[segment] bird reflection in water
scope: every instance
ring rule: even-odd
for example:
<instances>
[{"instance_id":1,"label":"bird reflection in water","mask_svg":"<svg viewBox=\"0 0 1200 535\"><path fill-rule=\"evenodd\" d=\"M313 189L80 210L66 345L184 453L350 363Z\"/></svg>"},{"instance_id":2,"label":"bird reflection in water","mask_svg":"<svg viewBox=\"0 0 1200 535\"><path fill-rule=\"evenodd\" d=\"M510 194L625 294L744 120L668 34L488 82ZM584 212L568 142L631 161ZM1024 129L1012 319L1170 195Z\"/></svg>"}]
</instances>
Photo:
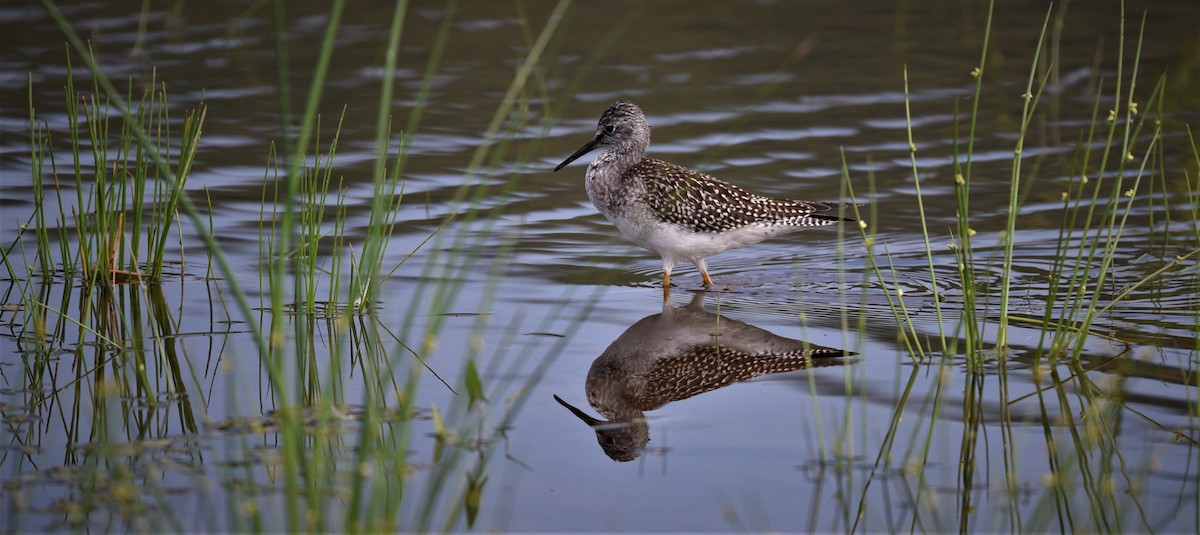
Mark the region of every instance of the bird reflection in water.
<instances>
[{"instance_id":1,"label":"bird reflection in water","mask_svg":"<svg viewBox=\"0 0 1200 535\"><path fill-rule=\"evenodd\" d=\"M704 292L698 292L688 305L676 308L665 300L662 313L643 318L627 329L593 362L587 375L585 387L588 401L606 420L594 418L555 395L555 399L593 429L604 452L614 460L623 462L636 459L649 441L649 429L644 412L706 392L764 375L845 363L841 358L855 353L779 336L760 328L703 310Z\"/></svg>"}]
</instances>

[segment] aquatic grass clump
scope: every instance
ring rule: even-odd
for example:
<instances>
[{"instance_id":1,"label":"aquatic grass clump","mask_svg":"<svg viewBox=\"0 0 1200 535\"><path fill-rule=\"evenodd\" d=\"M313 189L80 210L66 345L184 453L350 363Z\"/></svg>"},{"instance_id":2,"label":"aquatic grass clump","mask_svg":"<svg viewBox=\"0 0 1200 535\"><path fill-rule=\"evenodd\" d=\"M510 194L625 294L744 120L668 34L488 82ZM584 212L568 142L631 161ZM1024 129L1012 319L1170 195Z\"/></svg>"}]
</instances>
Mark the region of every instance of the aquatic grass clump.
<instances>
[{"instance_id":1,"label":"aquatic grass clump","mask_svg":"<svg viewBox=\"0 0 1200 535\"><path fill-rule=\"evenodd\" d=\"M152 513L163 492L151 483L143 488L137 474L149 468L132 442L160 440L169 433L199 434L202 426L194 408L205 405L204 389L191 380L189 359L179 331L178 303L172 303L164 289L184 268L182 242L174 242L185 185L198 149L206 111L202 100L179 121L171 116L166 88L152 75L138 98L132 81L125 95L116 94L93 74L91 92L77 90L68 52L63 131L54 131L33 106L34 84L29 82L30 183L34 192L32 213L5 251L2 262L21 303L13 309L4 307L22 355L14 399L31 418L23 424L6 426L12 441L33 449L4 457L5 461L21 467L38 452L35 445L66 440L68 456L59 474L28 473L4 486L9 496L21 496L35 488L63 488L60 499L45 498L67 529L77 529L104 515L126 521ZM61 430L36 423L50 413L63 416ZM95 60L88 50L75 49L91 65ZM66 145L70 155L65 160L54 148ZM19 506L7 528L19 526Z\"/></svg>"},{"instance_id":2,"label":"aquatic grass clump","mask_svg":"<svg viewBox=\"0 0 1200 535\"><path fill-rule=\"evenodd\" d=\"M546 344L536 336L521 344L509 339L482 365L485 313L475 325L471 351L456 374L447 374L428 362L450 304L464 285L460 278L439 277L422 284L442 298L415 302L403 315L401 337L376 316L381 289L393 270L387 248L403 196L403 168L408 137L415 135L451 25L455 3L448 4L415 106L398 137L393 132L391 89L408 2L396 3L387 46L367 230L358 243L347 232L347 188L335 165L342 120L329 139L323 139L318 106L344 2L333 3L303 112L293 113L287 82L280 85L283 139L269 149L260 232L260 310L251 310L243 276L232 270L213 234L213 213L202 214L187 197L185 187L204 117L203 105L183 120L184 142L172 142L166 108L165 93L152 92L141 109L111 87L94 58L86 56L95 94L69 125L78 153L98 160L96 200L83 202L60 195L61 206L79 206L74 217L47 218L46 244L58 240L63 261L38 248L44 283L40 288L11 261L26 245L21 239L5 250L5 268L24 284L24 295L43 304L60 297L59 315L24 322L28 335L44 341L29 358L37 368L70 336L97 338L95 364L71 384L103 391L102 400L140 400L174 393L189 401L184 425L172 428L191 437L207 430L227 439L195 467L194 475L218 482L227 508L214 517L193 519L206 529L263 530L450 530L475 523L488 477L488 467L526 396L567 343ZM247 329L237 334L253 343L261 374L234 375L237 359L224 357L225 346L210 346L210 370L235 386L226 390L228 408L262 406L263 418L193 414L193 407L209 407L204 388L179 382L199 367L175 348L179 321L155 284L112 285L119 280L96 273L140 272L142 284L169 272L146 267L147 261L165 263L176 212L189 216L209 255L206 284L233 307L224 314ZM137 452L113 447L115 441L143 439L104 432L88 435L95 445L86 461L93 476L70 486L96 498L71 506L70 528L104 525L103 512L120 509L119 521L135 527L183 530L163 489L122 484L120 504L105 501L107 466L138 465ZM542 58L570 2L563 0L529 47L467 176L482 177L511 154L515 137L527 127L529 80L540 80ZM461 212L468 221L488 226L491 214L469 206L486 191L468 178L455 195L455 208L439 231ZM430 374L457 393L447 408L420 407L419 387ZM432 416L436 448L432 466L422 467L408 457L428 414ZM446 261L464 271L479 265L478 244L454 235L455 250ZM285 3L273 4L281 79L288 80ZM95 418L117 432L133 430L131 412L109 419L114 403L95 403ZM31 119L32 144L54 168L46 123ZM511 239L490 266L488 290L480 299L486 308L512 247ZM52 1L41 0L77 53L86 49ZM52 267L68 261L87 269L83 283L50 284L69 269ZM123 120L121 143L102 143L108 112ZM151 184L123 189L113 170L149 176ZM72 228L92 227L90 242L73 257ZM137 190L160 193L140 209L119 202L141 195ZM123 237L113 231L131 225L149 229L147 236ZM66 313L82 287L85 298L77 320ZM109 369L132 375L118 388L109 387ZM148 288L159 304L147 316L140 293ZM524 166L536 156L536 145L516 155ZM557 315L544 319L541 330L551 331ZM55 195L36 196L53 207Z\"/></svg>"},{"instance_id":3,"label":"aquatic grass clump","mask_svg":"<svg viewBox=\"0 0 1200 535\"><path fill-rule=\"evenodd\" d=\"M1136 199L1145 198L1144 211L1168 214L1164 187L1143 195L1151 178L1165 182L1172 172L1164 167L1163 99L1164 75L1141 100L1134 96L1138 73L1136 55L1132 72L1125 73L1124 24L1119 45L1116 81L1111 89L1098 79L1091 124L1081 135L1067 174L1073 178L1063 187L1061 227L1047 274L1050 295L1042 319L1013 315L1010 300L1019 289L1012 288L1014 259L1022 254L1019 220L1024 195L1038 177L1025 171L1024 146L1029 126L1037 118L1039 99L1053 71L1043 72L1041 55L1052 13L1046 14L1021 99L1022 117L1013 147L1006 215L997 243L1000 255L993 254L989 245L981 249L974 244L976 232L971 207L972 159L979 136L977 125L980 115L991 22L989 14L979 66L969 73L976 83L964 138L958 138L960 124L955 122L954 176L956 217L948 248L954 262L947 262L937 248L925 218L921 171L916 158L918 143L914 138L906 97L910 162L927 263L933 313L937 316L938 340L929 341L919 333L899 281L884 274L897 273L886 250L877 261L878 236L863 218L859 232L868 250L868 265L884 292L903 334L902 340L916 359L926 361L931 354L965 355L972 367L980 368L993 352L1002 356L1009 348L1008 337L1011 323L1040 326L1044 338L1034 357L1079 360L1095 319L1117 306L1131 291L1184 266L1200 249L1186 250L1113 297L1105 287L1115 267L1115 257ZM937 280L946 276L938 266L952 264L962 296L948 300ZM942 314L952 312L958 327L949 330ZM1108 92L1114 100L1103 114L1103 100ZM1000 265L994 284L989 282L994 262ZM1191 188L1195 177L1184 177ZM903 86L908 96L907 70Z\"/></svg>"},{"instance_id":4,"label":"aquatic grass clump","mask_svg":"<svg viewBox=\"0 0 1200 535\"><path fill-rule=\"evenodd\" d=\"M1155 470L1151 453L1137 459L1119 447L1118 432L1131 415L1166 434L1165 441L1200 447L1195 430L1176 430L1131 407L1126 368L1141 365L1132 356L1133 343L1100 332L1096 325L1142 289L1176 276L1191 279L1191 287L1200 290L1194 259L1200 255L1200 234L1161 245L1157 265L1131 276L1120 272L1120 255L1131 248L1123 239L1131 222L1188 214L1187 229L1200 228L1200 186L1194 173L1170 168L1167 143L1185 136L1168 137L1163 75L1144 93L1138 86L1140 46L1146 34L1144 17L1130 62L1122 19L1114 79L1095 79L1091 118L1066 161L1062 180L1052 184L1037 176L1043 157L1030 158L1025 148L1031 125L1046 113L1039 108L1044 90L1060 66L1045 64L1043 46L1058 39L1049 35L1054 8L1047 11L1019 97L1021 112L1008 171L1007 211L994 244L977 238L976 227L989 224L972 211L972 181L985 180L972 165L982 138L978 125L986 110L982 106L992 20L990 6L979 64L969 71L975 85L962 127L955 102L953 175L956 215L945 250L933 246L942 230L930 227L925 218L922 171L915 156L919 149L909 113L907 69L904 78L907 142L929 281L914 281L930 291L916 303L903 293L905 286L882 237L855 208L873 289L881 289L897 325L898 341L916 365L907 380L898 376L897 406L857 499L843 510L853 531L869 512L867 494L882 474L906 473L904 488L914 506L908 529L943 530L1012 529L1078 531L1153 530L1164 521L1147 515L1145 485ZM1045 289L1020 287L1014 265L1025 254L1044 254L1045 245L1024 240L1019 215L1035 181L1039 187L1062 188L1060 227L1044 272ZM929 473L930 454L941 444L942 413L952 410L962 414L953 492L941 494ZM1177 348L1186 361L1133 375L1196 386L1194 368L1200 345ZM1000 516L986 527L977 524L981 484L997 491ZM1046 292L1044 308L1033 314L1013 311L1020 295ZM1184 211L1170 209L1168 179L1184 183L1190 208ZM1022 424L1030 419L1042 429L1043 445L1023 444ZM1033 344L1016 348L1009 331L1017 327L1037 331ZM1047 474L1032 493L1021 477L1032 463ZM1032 374L1031 389L1013 381L1012 372ZM982 471L998 452L1002 474ZM934 378L927 394L913 390L930 372ZM965 366L964 384L953 383L953 368ZM843 155L843 180L853 199L848 166ZM938 506L942 496L954 497L949 513ZM1188 127L1189 153L1197 163L1195 141ZM921 415L916 424L901 419L914 411ZM1042 460L1026 455L1030 448L1045 452ZM913 397L923 397L925 406L909 408ZM1196 415L1196 398L1187 399L1190 414ZM934 315L935 333L922 330ZM1096 339L1111 344L1098 355ZM951 297L943 288L952 286L962 292ZM897 442L911 428L909 444ZM1187 500L1188 485L1182 485L1180 498ZM1189 311L1200 326L1200 310ZM847 474L844 486L856 485Z\"/></svg>"},{"instance_id":5,"label":"aquatic grass clump","mask_svg":"<svg viewBox=\"0 0 1200 535\"><path fill-rule=\"evenodd\" d=\"M132 283L157 286L167 279L168 252L177 251L182 265L183 244L173 245L171 237L178 224L178 211L197 150L205 116L204 102L185 113L181 126L170 117L166 89L152 76L133 110L115 113L112 99L94 77L91 93L77 91L69 53L64 98L66 105L65 143L71 154L68 162L62 163L54 148L63 144L33 107L34 84L29 82L30 183L33 191L33 210L11 244L3 249L3 269L19 288L22 331L28 341L39 347L61 335L64 324L81 325L112 349L123 349L125 337L104 327L90 326L91 319L111 307L116 285ZM78 290L88 304L75 316L70 316L72 298ZM134 102L132 81L123 101ZM48 302L59 294L58 284L64 285L59 303ZM183 133L177 141L172 131L180 127Z\"/></svg>"},{"instance_id":6,"label":"aquatic grass clump","mask_svg":"<svg viewBox=\"0 0 1200 535\"><path fill-rule=\"evenodd\" d=\"M388 243L402 199L407 140L416 133L451 25L455 3L449 3L430 53L422 85L398 141L393 141L391 85L408 3L399 2L389 27L366 230L358 245L345 235L346 193L333 167L338 133L323 148L317 135L321 124L315 111L342 4L333 5L309 96L297 126L284 126L297 137L284 143L263 199L274 207L263 217L264 256L273 262L265 284L270 290L269 356L264 357L278 417L274 431L280 442L281 495L278 499L251 491L230 497L246 514L236 513L235 526L282 525L291 530L330 529L386 531L398 529L449 530L476 519L491 457L527 394L564 345L542 347L532 338L516 358L499 351L486 366L478 365L486 314L479 314L470 351L458 376L438 372L430 360L453 298L462 291L464 278L442 273L419 286L396 335L375 316L379 294L390 271L384 266ZM439 232L462 213L463 225L485 219L465 202L484 193L471 179L500 163L521 125L496 122L468 167L465 180L455 193L452 211L433 234L455 243L448 254L439 246L426 262L429 270L440 268L442 259L465 272L478 264L480 246L463 245L466 232L445 238ZM561 2L525 58L495 116L509 118L568 2ZM417 478L410 457L419 414L431 414L436 444L433 465ZM349 450L343 436L324 434L313 444L312 431L297 414L310 413L320 422L337 422L346 404L354 404L357 427ZM447 410L419 406L418 390L428 374L456 393ZM366 377L359 400L348 399L344 375L325 370L342 370L346 359ZM493 290L505 264L503 250L488 275ZM329 290L324 304L314 297L322 284ZM518 377L527 373L528 379L488 381L489 376ZM332 222L324 218L331 199L336 199ZM281 86L281 105L286 111L290 98ZM332 493L345 499L331 504L325 497ZM534 151L518 154L520 162L533 158ZM479 298L485 308L492 294L490 290ZM316 339L327 340L325 350L314 345ZM349 259L349 284L342 284ZM421 488L410 485L412 479L423 480ZM422 299L429 291L437 298Z\"/></svg>"},{"instance_id":7,"label":"aquatic grass clump","mask_svg":"<svg viewBox=\"0 0 1200 535\"><path fill-rule=\"evenodd\" d=\"M160 89L152 76L134 111L120 117L119 133L112 133L112 110L109 100L97 85L89 96L76 91L68 57L68 81L64 94L67 106L67 129L71 154L70 163L61 170L55 154L49 128L32 107L33 83L29 83L32 180L34 192L34 212L31 217L37 246L33 261L24 265L37 267L31 275L49 278L80 274L87 283L162 282L169 238L176 224L180 201L197 150L206 111L202 101L184 115L180 140L174 142L165 86ZM165 180L151 155L161 155L172 180ZM11 276L17 273L6 254L5 260ZM137 132L151 132L154 136L139 136ZM127 100L132 102L132 83Z\"/></svg>"}]
</instances>

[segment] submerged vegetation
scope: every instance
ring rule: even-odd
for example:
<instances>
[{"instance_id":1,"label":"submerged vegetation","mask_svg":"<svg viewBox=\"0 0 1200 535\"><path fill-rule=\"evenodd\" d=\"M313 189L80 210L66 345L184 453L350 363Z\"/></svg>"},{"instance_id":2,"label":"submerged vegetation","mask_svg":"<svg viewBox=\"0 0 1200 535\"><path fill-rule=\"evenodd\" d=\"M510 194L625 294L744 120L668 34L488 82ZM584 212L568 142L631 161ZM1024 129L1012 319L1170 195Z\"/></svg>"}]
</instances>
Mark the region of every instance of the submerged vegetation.
<instances>
[{"instance_id":1,"label":"submerged vegetation","mask_svg":"<svg viewBox=\"0 0 1200 535\"><path fill-rule=\"evenodd\" d=\"M374 157L365 206L357 206L337 164L344 121L318 114L346 2L331 6L306 96L292 94L286 39L276 38L282 139L264 149L257 278L240 275L223 253L220 226L187 179L204 148L205 104L173 113L164 83L152 76L144 91L116 89L53 1L41 0L69 41L65 124L53 124L35 110L32 78L28 85L32 217L1 251L7 281L4 315L20 355L20 367L5 378L4 530L447 531L475 528L484 497L495 487L494 459L526 466L507 452L508 432L535 387L570 339L545 333L576 332L600 294L577 299L570 287L524 339L514 338L524 319L506 318L506 340L483 344L487 310L518 242L513 236L498 250L486 250L503 205L487 207L486 196L514 192L516 177L494 186L481 179L535 164L540 142L517 143L530 130L541 140L597 59L589 57L562 95L545 74L570 1L559 1L540 30L521 12L525 51L451 198L451 211L421 241L421 274L409 303L387 302L391 276L419 251L389 251L405 195L407 154L430 101L458 4L448 1L403 122L393 117L395 72L409 5L398 1L389 24L376 117ZM992 20L989 13L971 98L954 103L954 225L942 246L943 230L927 223L920 138L906 115L912 183L923 232L925 280L896 267L871 202L876 178L842 171L846 195L864 204L857 216L866 265L858 289L843 292L842 312L847 340L865 338L867 301L886 298L902 359L914 366L897 372L899 392L882 437L853 411L865 394L847 366L843 420L825 428L814 402L819 473L838 482L835 529L1094 531L1159 530L1181 524L1146 513L1146 481L1164 462L1158 453L1125 454L1116 435L1131 416L1161 432L1152 442L1181 444L1193 466L1199 446L1196 368L1200 345L1172 348L1181 361L1152 363L1132 358L1135 344L1101 325L1123 306L1167 278L1184 279L1192 294L1186 314L1200 331L1200 148L1192 128L1166 123L1166 76L1144 84L1138 55L1146 24L1119 36L1114 78L1095 77L1091 120L1079 132L1065 183L1038 177L1039 156L1025 154L1027 136L1047 105L1045 91L1059 68L1046 59L1057 40L1052 7L1032 48L1012 153L1006 216L995 241L977 234L978 208L971 197L985 102ZM430 361L471 271L489 273L461 370ZM1188 426L1161 423L1129 406L1125 376L1152 377L1182 388ZM1054 243L1025 241L1020 216L1033 188L1061 187L1061 220ZM1123 271L1121 246L1132 221L1166 235L1151 268ZM207 361L197 356L182 318L182 300L209 301ZM39 467L32 456L44 441L66 441L63 467ZM1196 467L1188 466L1177 491L1179 509L1197 509ZM1021 277L1017 264L1030 250L1051 260L1036 277ZM1192 160L1184 170L1168 166L1171 144L1186 145ZM215 395L195 371L217 369L227 385ZM903 493L904 512L873 510L894 500L882 487ZM252 360L225 346L233 337L251 341ZM415 441L433 441L429 458L413 459ZM951 450L959 457L930 474L933 459ZM1036 425L1044 442L1031 445L1025 425ZM184 245L204 243L205 266ZM1040 309L1014 304L1036 291ZM284 28L284 2L276 1L273 17ZM1028 488L1031 471L1044 474L1039 490ZM354 208L366 213L363 228L352 228ZM61 361L70 361L73 377L58 376ZM558 319L567 306L582 309L569 320ZM1125 375L1098 375L1120 366L1134 369ZM91 80L89 92L75 88L75 78ZM962 420L951 428L943 416L950 411ZM54 152L64 135L71 152ZM81 60L87 75L70 71Z\"/></svg>"}]
</instances>

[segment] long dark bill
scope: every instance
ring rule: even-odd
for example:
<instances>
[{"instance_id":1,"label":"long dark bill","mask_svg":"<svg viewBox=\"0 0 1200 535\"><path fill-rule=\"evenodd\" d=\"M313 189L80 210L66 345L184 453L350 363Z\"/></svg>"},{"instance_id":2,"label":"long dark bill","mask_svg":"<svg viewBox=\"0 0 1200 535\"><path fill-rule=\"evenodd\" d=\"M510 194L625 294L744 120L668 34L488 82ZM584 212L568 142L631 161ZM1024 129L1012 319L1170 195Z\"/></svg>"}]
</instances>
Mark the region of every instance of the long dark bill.
<instances>
[{"instance_id":1,"label":"long dark bill","mask_svg":"<svg viewBox=\"0 0 1200 535\"><path fill-rule=\"evenodd\" d=\"M554 399L559 403L570 411L577 417L590 426L594 427L595 426L607 423L603 420L599 420L587 414L581 410L569 404L556 395L554 395Z\"/></svg>"},{"instance_id":2,"label":"long dark bill","mask_svg":"<svg viewBox=\"0 0 1200 535\"><path fill-rule=\"evenodd\" d=\"M597 136L597 137L584 145L577 151L557 166L554 170L556 172L577 159L585 155L595 149L599 143L601 137Z\"/></svg>"}]
</instances>

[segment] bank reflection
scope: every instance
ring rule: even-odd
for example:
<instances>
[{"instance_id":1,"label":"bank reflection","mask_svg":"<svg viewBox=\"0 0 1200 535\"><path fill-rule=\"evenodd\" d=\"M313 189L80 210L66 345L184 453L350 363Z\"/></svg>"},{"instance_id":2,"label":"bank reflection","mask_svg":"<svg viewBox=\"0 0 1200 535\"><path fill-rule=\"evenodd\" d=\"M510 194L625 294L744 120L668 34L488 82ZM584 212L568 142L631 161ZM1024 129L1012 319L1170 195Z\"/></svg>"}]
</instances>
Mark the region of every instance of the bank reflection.
<instances>
[{"instance_id":1,"label":"bank reflection","mask_svg":"<svg viewBox=\"0 0 1200 535\"><path fill-rule=\"evenodd\" d=\"M637 459L650 440L649 427L644 412L656 409L666 404L764 375L845 363L841 358L854 353L781 336L721 314L710 313L703 308L706 292L700 292L684 307L676 307L664 300L663 312L645 317L628 328L591 364L584 387L588 402L605 419L595 418L556 395L555 399L595 431L597 441L610 458L623 462Z\"/></svg>"}]
</instances>

